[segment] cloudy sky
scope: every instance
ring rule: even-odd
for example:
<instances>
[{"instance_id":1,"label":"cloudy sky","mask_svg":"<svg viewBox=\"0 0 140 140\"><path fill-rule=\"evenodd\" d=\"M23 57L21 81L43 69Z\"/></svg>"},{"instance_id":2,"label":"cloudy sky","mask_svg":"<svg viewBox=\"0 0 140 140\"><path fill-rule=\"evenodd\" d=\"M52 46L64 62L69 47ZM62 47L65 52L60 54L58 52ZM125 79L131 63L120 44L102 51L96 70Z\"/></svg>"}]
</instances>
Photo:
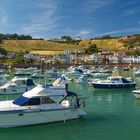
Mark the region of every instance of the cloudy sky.
<instances>
[{"instance_id":1,"label":"cloudy sky","mask_svg":"<svg viewBox=\"0 0 140 140\"><path fill-rule=\"evenodd\" d=\"M76 37L80 36L83 38L89 38L101 36L107 34L114 36L122 35L126 35L140 33L140 0L82 0L0 0L0 33L11 33L28 34L34 37L39 38L41 37L47 39L58 37L65 35L69 35L75 38Z\"/></svg>"}]
</instances>

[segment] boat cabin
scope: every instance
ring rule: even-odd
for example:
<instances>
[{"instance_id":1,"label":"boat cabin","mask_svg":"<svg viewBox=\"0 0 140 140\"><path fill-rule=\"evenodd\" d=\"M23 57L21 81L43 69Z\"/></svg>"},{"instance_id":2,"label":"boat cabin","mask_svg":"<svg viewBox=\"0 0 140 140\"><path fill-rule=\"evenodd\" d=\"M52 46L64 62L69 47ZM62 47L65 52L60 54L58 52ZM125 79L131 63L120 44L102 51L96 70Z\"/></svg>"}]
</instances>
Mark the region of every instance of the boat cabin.
<instances>
[{"instance_id":1,"label":"boat cabin","mask_svg":"<svg viewBox=\"0 0 140 140\"><path fill-rule=\"evenodd\" d=\"M10 85L13 86L19 85L18 86L22 85L31 86L35 85L33 81L33 79L25 78L18 78L16 77L9 82L9 87Z\"/></svg>"},{"instance_id":2,"label":"boat cabin","mask_svg":"<svg viewBox=\"0 0 140 140\"><path fill-rule=\"evenodd\" d=\"M40 87L38 86L31 90L24 93L23 95L16 99L12 102L14 105L23 106L29 106L44 105L48 105L46 104L50 105L55 104L53 105L57 105L61 104L60 105L65 107L69 107L75 105L73 106L78 106L79 102L78 101L77 94L69 91L68 90L67 94L59 94L55 93L55 94L45 92L45 89L44 88L40 86ZM75 102L76 102L76 104L72 104Z\"/></svg>"},{"instance_id":3,"label":"boat cabin","mask_svg":"<svg viewBox=\"0 0 140 140\"><path fill-rule=\"evenodd\" d=\"M57 103L50 97L35 97L29 98L22 96L13 101L13 105L14 104L21 106L30 106L37 105L46 104Z\"/></svg>"},{"instance_id":4,"label":"boat cabin","mask_svg":"<svg viewBox=\"0 0 140 140\"><path fill-rule=\"evenodd\" d=\"M115 83L129 83L131 82L126 79L120 76L116 76L118 77L108 77L107 80Z\"/></svg>"}]
</instances>

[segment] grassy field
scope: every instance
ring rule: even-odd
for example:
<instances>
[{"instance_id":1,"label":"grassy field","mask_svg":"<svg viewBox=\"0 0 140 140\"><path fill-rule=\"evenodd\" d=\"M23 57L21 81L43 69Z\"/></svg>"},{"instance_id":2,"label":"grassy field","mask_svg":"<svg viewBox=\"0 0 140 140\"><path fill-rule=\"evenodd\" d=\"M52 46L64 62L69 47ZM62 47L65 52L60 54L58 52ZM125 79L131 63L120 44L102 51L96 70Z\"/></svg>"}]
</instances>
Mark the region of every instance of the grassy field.
<instances>
[{"instance_id":1,"label":"grassy field","mask_svg":"<svg viewBox=\"0 0 140 140\"><path fill-rule=\"evenodd\" d=\"M62 44L54 42L47 41L41 40L6 40L5 39L4 44L2 47L8 51L13 51L17 52L24 51L22 52L26 51L30 51L28 52L35 50L53 51L64 51L65 49L72 50L81 50L87 48L88 46L72 45L66 44Z\"/></svg>"},{"instance_id":2,"label":"grassy field","mask_svg":"<svg viewBox=\"0 0 140 140\"><path fill-rule=\"evenodd\" d=\"M84 40L80 41L78 45L74 45L58 43L44 40L5 40L2 46L0 46L8 51L20 52L20 51L24 52L27 51L31 52L32 51L63 51L67 49L68 50L83 50L87 48L92 44L96 44L99 49L103 49L118 50L127 50L128 48L129 47L127 46L134 47L140 46L140 36L136 37L132 36L133 37L124 37L111 39L107 39L89 40Z\"/></svg>"},{"instance_id":3,"label":"grassy field","mask_svg":"<svg viewBox=\"0 0 140 140\"><path fill-rule=\"evenodd\" d=\"M121 39L103 39L99 40L85 40L81 41L79 45L84 46L84 45L87 46L89 44L96 44L99 49L104 49L117 50L121 50L126 49L124 47L124 43L119 40Z\"/></svg>"},{"instance_id":4,"label":"grassy field","mask_svg":"<svg viewBox=\"0 0 140 140\"><path fill-rule=\"evenodd\" d=\"M45 51L39 50L41 51L37 50L35 51L31 51L30 54L34 54L45 55L51 55L64 54L64 51Z\"/></svg>"}]
</instances>

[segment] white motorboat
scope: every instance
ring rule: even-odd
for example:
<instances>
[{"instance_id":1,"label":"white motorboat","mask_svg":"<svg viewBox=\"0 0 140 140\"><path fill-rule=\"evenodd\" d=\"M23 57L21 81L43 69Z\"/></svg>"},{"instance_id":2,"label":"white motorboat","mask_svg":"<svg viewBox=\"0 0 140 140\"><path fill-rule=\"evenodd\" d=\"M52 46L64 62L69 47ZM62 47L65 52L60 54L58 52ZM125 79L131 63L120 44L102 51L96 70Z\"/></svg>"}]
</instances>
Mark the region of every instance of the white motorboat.
<instances>
[{"instance_id":1,"label":"white motorboat","mask_svg":"<svg viewBox=\"0 0 140 140\"><path fill-rule=\"evenodd\" d=\"M88 76L83 74L82 76L81 74L79 78L75 80L76 83L83 84L88 84L89 80L89 77Z\"/></svg>"},{"instance_id":2,"label":"white motorboat","mask_svg":"<svg viewBox=\"0 0 140 140\"><path fill-rule=\"evenodd\" d=\"M56 68L52 68L52 69L46 72L45 73L46 78L47 77L49 77L52 78L50 77L54 78L59 77L59 73L60 74L58 70Z\"/></svg>"},{"instance_id":3,"label":"white motorboat","mask_svg":"<svg viewBox=\"0 0 140 140\"><path fill-rule=\"evenodd\" d=\"M99 73L112 73L112 69L111 71L108 67L101 67L103 68L99 68Z\"/></svg>"},{"instance_id":4,"label":"white motorboat","mask_svg":"<svg viewBox=\"0 0 140 140\"><path fill-rule=\"evenodd\" d=\"M107 73L93 73L95 74L90 74L95 78L106 78L110 75Z\"/></svg>"},{"instance_id":5,"label":"white motorboat","mask_svg":"<svg viewBox=\"0 0 140 140\"><path fill-rule=\"evenodd\" d=\"M69 68L67 72L66 73L66 74L71 75L77 75L85 73L84 72L83 68L79 67L72 67L70 68Z\"/></svg>"},{"instance_id":6,"label":"white motorboat","mask_svg":"<svg viewBox=\"0 0 140 140\"><path fill-rule=\"evenodd\" d=\"M140 70L136 70L138 71L134 71L134 75L136 76L140 76Z\"/></svg>"},{"instance_id":7,"label":"white motorboat","mask_svg":"<svg viewBox=\"0 0 140 140\"><path fill-rule=\"evenodd\" d=\"M19 69L16 73L13 74L16 76L28 76L34 73L42 71L36 67L30 67L26 69L24 68Z\"/></svg>"},{"instance_id":8,"label":"white motorboat","mask_svg":"<svg viewBox=\"0 0 140 140\"><path fill-rule=\"evenodd\" d=\"M13 74L16 76L27 76L31 75L31 71L27 70L23 68L19 70L15 73Z\"/></svg>"},{"instance_id":9,"label":"white motorboat","mask_svg":"<svg viewBox=\"0 0 140 140\"><path fill-rule=\"evenodd\" d=\"M30 76L34 79L44 78L45 76L43 74L39 73L35 72L37 73L34 73Z\"/></svg>"},{"instance_id":10,"label":"white motorboat","mask_svg":"<svg viewBox=\"0 0 140 140\"><path fill-rule=\"evenodd\" d=\"M0 94L11 94L22 93L26 91L31 90L35 85L33 81L34 80L26 77L14 77L14 78L2 86L0 86Z\"/></svg>"},{"instance_id":11,"label":"white motorboat","mask_svg":"<svg viewBox=\"0 0 140 140\"><path fill-rule=\"evenodd\" d=\"M66 78L64 76L60 76L62 77L57 78L53 81L44 85L44 86L47 90L56 89L65 89L66 87L65 86L67 82Z\"/></svg>"},{"instance_id":12,"label":"white motorboat","mask_svg":"<svg viewBox=\"0 0 140 140\"><path fill-rule=\"evenodd\" d=\"M66 75L67 74L62 74L62 77L68 81L72 81L73 79Z\"/></svg>"},{"instance_id":13,"label":"white motorboat","mask_svg":"<svg viewBox=\"0 0 140 140\"><path fill-rule=\"evenodd\" d=\"M140 98L140 89L136 89L138 90L134 90L132 91L133 95L137 98Z\"/></svg>"},{"instance_id":14,"label":"white motorboat","mask_svg":"<svg viewBox=\"0 0 140 140\"><path fill-rule=\"evenodd\" d=\"M14 100L4 101L0 101L0 127L17 127L22 126L39 124L52 122L61 121L65 121L73 119L76 119L83 115L87 115L86 114L82 109L79 103L78 97L75 93L61 89L62 88L55 90L51 90L52 92L51 93L47 91L44 87L39 85L31 90L26 92L21 96L18 98Z\"/></svg>"}]
</instances>

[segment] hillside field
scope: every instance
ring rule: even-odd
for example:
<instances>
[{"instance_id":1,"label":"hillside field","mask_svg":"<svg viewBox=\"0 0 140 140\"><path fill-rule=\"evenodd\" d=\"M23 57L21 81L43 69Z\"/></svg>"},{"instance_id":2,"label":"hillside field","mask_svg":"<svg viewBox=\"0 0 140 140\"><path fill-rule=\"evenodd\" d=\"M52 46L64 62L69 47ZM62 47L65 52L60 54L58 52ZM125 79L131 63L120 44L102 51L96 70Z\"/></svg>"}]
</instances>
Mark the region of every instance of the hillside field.
<instances>
[{"instance_id":1,"label":"hillside field","mask_svg":"<svg viewBox=\"0 0 140 140\"><path fill-rule=\"evenodd\" d=\"M109 39L100 39L86 40L82 40L76 45L62 43L58 43L50 41L44 40L4 40L2 45L0 46L3 48L7 50L8 51L19 52L23 51L21 52L30 51L28 52L37 51L56 51L73 50L83 50L87 48L92 44L96 44L98 49L103 49L116 50L120 50L124 51L130 49L136 48L136 49L140 47L140 36L132 36L130 37L124 37Z\"/></svg>"}]
</instances>

